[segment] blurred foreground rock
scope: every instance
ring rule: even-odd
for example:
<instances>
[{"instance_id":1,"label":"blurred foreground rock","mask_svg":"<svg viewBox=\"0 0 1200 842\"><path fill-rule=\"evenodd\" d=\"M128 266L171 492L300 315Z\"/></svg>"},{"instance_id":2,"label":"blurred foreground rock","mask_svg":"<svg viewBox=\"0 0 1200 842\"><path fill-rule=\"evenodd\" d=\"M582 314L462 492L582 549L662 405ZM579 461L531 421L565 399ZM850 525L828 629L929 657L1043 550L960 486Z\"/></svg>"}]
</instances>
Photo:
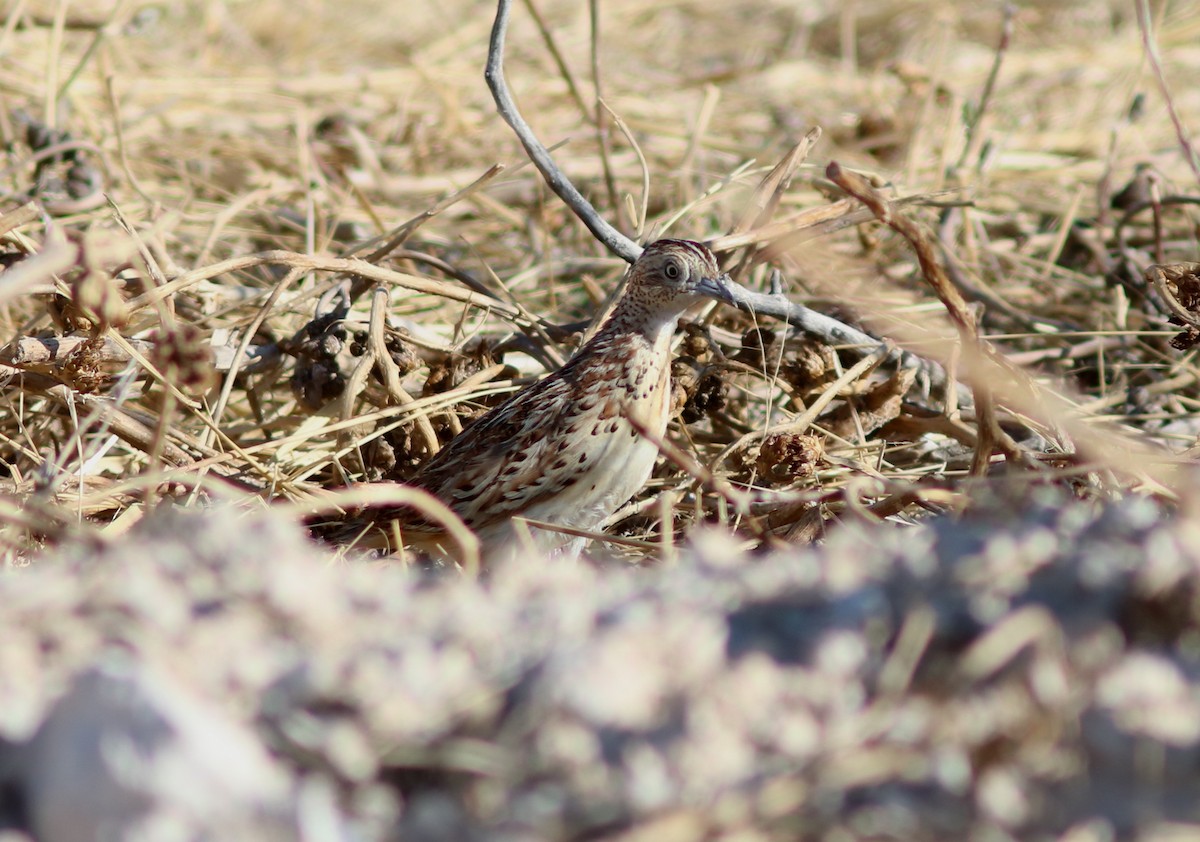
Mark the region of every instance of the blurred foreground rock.
<instances>
[{"instance_id":1,"label":"blurred foreground rock","mask_svg":"<svg viewBox=\"0 0 1200 842\"><path fill-rule=\"evenodd\" d=\"M129 839L675 840L718 839L1146 839L1200 831L1200 523L1168 518L1145 499L1093 507L1048 491L1017 511L1013 501L994 500L959 520L940 519L918 528L841 529L820 549L750 557L717 532L701 536L676 566L638 571L583 564L512 562L481 583L413 572L389 563L336 563L280 518L225 509L161 512L113 545L68 547L0 578L0 795L0 828L50 842Z\"/></svg>"},{"instance_id":2,"label":"blurred foreground rock","mask_svg":"<svg viewBox=\"0 0 1200 842\"><path fill-rule=\"evenodd\" d=\"M142 666L129 669L115 665L89 670L75 678L66 695L57 702L30 745L16 756L32 827L42 840L110 840L126 835L149 839L180 838L245 839L292 838L287 817L288 776L272 762L252 731L225 718L216 707L189 697L177 683Z\"/></svg>"}]
</instances>

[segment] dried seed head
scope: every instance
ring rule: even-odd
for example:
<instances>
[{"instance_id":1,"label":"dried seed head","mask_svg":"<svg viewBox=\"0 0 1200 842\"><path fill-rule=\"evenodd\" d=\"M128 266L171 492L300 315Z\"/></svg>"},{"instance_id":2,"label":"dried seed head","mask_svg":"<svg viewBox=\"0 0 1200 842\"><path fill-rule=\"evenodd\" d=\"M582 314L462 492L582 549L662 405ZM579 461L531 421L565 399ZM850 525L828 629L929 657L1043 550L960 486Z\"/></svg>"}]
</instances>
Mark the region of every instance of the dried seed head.
<instances>
[{"instance_id":1,"label":"dried seed head","mask_svg":"<svg viewBox=\"0 0 1200 842\"><path fill-rule=\"evenodd\" d=\"M838 369L835 353L831 347L823 343L804 340L798 343L795 348L791 349L780 369L780 375L795 391L801 392L821 387L837 377Z\"/></svg>"},{"instance_id":2,"label":"dried seed head","mask_svg":"<svg viewBox=\"0 0 1200 842\"><path fill-rule=\"evenodd\" d=\"M682 355L693 358L701 362L709 362L714 355L714 344L707 328L701 324L690 322L683 325L684 337L680 350Z\"/></svg>"},{"instance_id":3,"label":"dried seed head","mask_svg":"<svg viewBox=\"0 0 1200 842\"><path fill-rule=\"evenodd\" d=\"M212 352L206 337L197 326L189 323L177 323L171 326L165 326L156 333L149 357L152 364L173 384L192 393L203 393L217 381Z\"/></svg>"},{"instance_id":4,"label":"dried seed head","mask_svg":"<svg viewBox=\"0 0 1200 842\"><path fill-rule=\"evenodd\" d=\"M756 469L763 482L770 485L784 485L813 476L824 454L822 439L812 435L789 433L777 433L766 436L760 446L756 462Z\"/></svg>"},{"instance_id":5,"label":"dried seed head","mask_svg":"<svg viewBox=\"0 0 1200 842\"><path fill-rule=\"evenodd\" d=\"M129 321L129 311L120 295L116 281L112 275L101 269L86 269L71 281L73 308L64 308L64 316L68 312L73 316L85 320L98 329L109 327L121 328Z\"/></svg>"},{"instance_id":6,"label":"dried seed head","mask_svg":"<svg viewBox=\"0 0 1200 842\"><path fill-rule=\"evenodd\" d=\"M695 423L725 407L728 388L718 369L702 365L691 357L681 357L672 362L672 414L680 416L684 423Z\"/></svg>"},{"instance_id":7,"label":"dried seed head","mask_svg":"<svg viewBox=\"0 0 1200 842\"><path fill-rule=\"evenodd\" d=\"M119 231L94 225L84 232L78 244L80 270L71 281L73 310L70 315L87 320L98 330L109 326L120 328L129 321L129 312L121 293L124 283L115 279L115 274L127 268L136 253L136 247L129 236Z\"/></svg>"},{"instance_id":8,"label":"dried seed head","mask_svg":"<svg viewBox=\"0 0 1200 842\"><path fill-rule=\"evenodd\" d=\"M496 354L492 344L483 339L460 352L452 352L441 361L430 366L430 370L422 391L423 396L440 394L455 388L465 380L500 361L501 355Z\"/></svg>"},{"instance_id":9,"label":"dried seed head","mask_svg":"<svg viewBox=\"0 0 1200 842\"><path fill-rule=\"evenodd\" d=\"M78 392L88 394L98 393L111 379L103 352L105 343L102 338L92 337L76 348L63 365L61 371L62 376Z\"/></svg>"},{"instance_id":10,"label":"dried seed head","mask_svg":"<svg viewBox=\"0 0 1200 842\"><path fill-rule=\"evenodd\" d=\"M753 328L745 332L742 337L742 346L737 353L734 358L756 369L763 370L769 370L774 369L783 350L778 347L778 339L775 331L764 328Z\"/></svg>"}]
</instances>

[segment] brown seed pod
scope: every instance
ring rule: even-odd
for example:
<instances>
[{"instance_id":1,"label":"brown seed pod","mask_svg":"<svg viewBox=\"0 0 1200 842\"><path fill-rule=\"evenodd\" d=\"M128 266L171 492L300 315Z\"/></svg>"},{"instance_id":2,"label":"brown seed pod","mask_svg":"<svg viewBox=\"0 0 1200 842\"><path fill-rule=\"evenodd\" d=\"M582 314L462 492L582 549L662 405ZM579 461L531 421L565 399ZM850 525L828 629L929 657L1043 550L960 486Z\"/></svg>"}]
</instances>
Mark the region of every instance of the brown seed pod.
<instances>
[{"instance_id":1,"label":"brown seed pod","mask_svg":"<svg viewBox=\"0 0 1200 842\"><path fill-rule=\"evenodd\" d=\"M340 308L313 319L291 338L281 343L286 351L296 357L296 365L289 384L300 406L315 411L344 392L348 376L347 371L352 367L353 343L345 325L345 311Z\"/></svg>"},{"instance_id":2,"label":"brown seed pod","mask_svg":"<svg viewBox=\"0 0 1200 842\"><path fill-rule=\"evenodd\" d=\"M78 392L89 394L97 393L111 380L110 365L106 365L105 344L104 339L93 337L84 342L72 352L61 368L61 377Z\"/></svg>"},{"instance_id":3,"label":"brown seed pod","mask_svg":"<svg viewBox=\"0 0 1200 842\"><path fill-rule=\"evenodd\" d=\"M156 333L149 356L151 363L172 383L182 389L196 394L204 392L217 381L212 352L206 337L196 325L180 322L162 328Z\"/></svg>"},{"instance_id":4,"label":"brown seed pod","mask_svg":"<svg viewBox=\"0 0 1200 842\"><path fill-rule=\"evenodd\" d=\"M681 357L672 362L672 414L680 417L687 424L695 423L725 407L728 386L718 369L702 365L691 357Z\"/></svg>"},{"instance_id":5,"label":"brown seed pod","mask_svg":"<svg viewBox=\"0 0 1200 842\"><path fill-rule=\"evenodd\" d=\"M428 377L424 385L422 394L426 396L443 393L456 387L469 377L497 363L500 359L494 354L492 344L485 340L481 340L476 344L460 352L453 352L439 363L431 365Z\"/></svg>"},{"instance_id":6,"label":"brown seed pod","mask_svg":"<svg viewBox=\"0 0 1200 842\"><path fill-rule=\"evenodd\" d=\"M813 476L824 454L823 442L817 436L793 433L775 433L767 435L761 443L756 461L756 468L760 478L766 484L774 486L785 485Z\"/></svg>"}]
</instances>

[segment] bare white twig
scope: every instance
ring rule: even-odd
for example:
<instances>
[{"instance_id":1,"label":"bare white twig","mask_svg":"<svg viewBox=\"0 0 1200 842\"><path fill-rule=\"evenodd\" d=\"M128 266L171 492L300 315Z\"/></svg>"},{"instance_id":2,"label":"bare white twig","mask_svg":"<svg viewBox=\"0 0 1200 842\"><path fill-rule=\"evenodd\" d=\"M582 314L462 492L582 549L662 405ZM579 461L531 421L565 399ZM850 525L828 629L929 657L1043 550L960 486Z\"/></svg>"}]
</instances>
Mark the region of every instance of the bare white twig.
<instances>
[{"instance_id":1,"label":"bare white twig","mask_svg":"<svg viewBox=\"0 0 1200 842\"><path fill-rule=\"evenodd\" d=\"M503 68L505 41L512 0L499 0L490 40L485 76L499 113L512 129L536 167L551 188L610 252L631 263L640 255L643 247L627 237L602 217L559 168L519 111L508 87ZM864 355L879 347L880 340L837 320L791 301L781 294L770 295L754 292L734 283L732 303L740 310L781 319L807 335L832 345L860 346ZM941 392L949 381L943 366L898 348L889 354L888 361L901 367L915 369L922 386L931 393ZM960 386L959 405L971 406L970 391Z\"/></svg>"}]
</instances>

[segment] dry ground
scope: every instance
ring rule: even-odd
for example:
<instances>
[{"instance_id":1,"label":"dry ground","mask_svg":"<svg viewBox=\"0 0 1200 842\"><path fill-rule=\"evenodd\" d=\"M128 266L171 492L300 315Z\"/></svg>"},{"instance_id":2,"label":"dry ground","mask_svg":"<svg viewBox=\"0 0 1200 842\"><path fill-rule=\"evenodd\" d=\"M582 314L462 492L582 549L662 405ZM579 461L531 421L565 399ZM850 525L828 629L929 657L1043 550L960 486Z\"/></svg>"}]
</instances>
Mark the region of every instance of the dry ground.
<instances>
[{"instance_id":1,"label":"dry ground","mask_svg":"<svg viewBox=\"0 0 1200 842\"><path fill-rule=\"evenodd\" d=\"M702 523L737 535L743 549L787 551L848 529L902 530L934 513L972 512L996 485L1010 500L1047 484L1085 502L1135 498L1155 512L1192 511L1200 375L1188 346L1200 329L1167 322L1194 319L1200 172L1184 152L1200 119L1200 9L1187 2L1149 4L1150 52L1133 2L1054 2L1015 7L1009 19L995 3L602 2L596 57L584 3L537 2L552 51L523 3L513 13L507 73L523 110L560 165L608 218L632 236L721 237L752 217L757 185L813 126L824 132L766 222L753 226L756 253L729 253L743 283L763 290L776 267L791 298L944 364L979 392L932 389L887 368L854 367L869 349L833 347L726 308L698 313L684 332L676 372L680 414L669 434L684 456L664 460L650 485L592 546L600 579L631 563L654 568L675 560ZM565 358L616 287L623 269L546 187L497 113L483 79L492 4L460 2L47 2L9 2L0 36L1 135L0 204L0 553L11 570L4 587L18 594L28 570L116 540L155 508L224 501L249 514L271 503L292 521L354 503L360 481L404 477L480 411ZM825 177L828 161L872 176L938 244L937 257L978 318L987 353L961 345L909 242L877 223L828 231L806 216L844 197ZM405 797L445 782L400 777L437 762L385 759L367 738L372 764L333 775L349 801L382 790L387 809L353 804L362 827L385 827ZM530 834L590 838L673 813L654 799L613 816L560 812ZM84 658L51 656L27 717L2 735L20 742ZM1020 833L1021 822L1003 821L1011 779L989 778L990 795L971 802L995 833ZM970 470L992 398L1004 433L981 476ZM785 839L797 826L770 822L807 802L789 789L785 808L746 813L748 824ZM496 792L472 793L466 821L494 829ZM402 240L367 264L368 242L411 221ZM1055 824L1026 803L1022 820L1057 835L1088 810ZM807 832L837 827L838 799L823 802ZM1156 263L1175 267L1158 290L1145 274ZM1170 639L1184 648L1192 622L1186 610ZM964 832L969 822L917 828L913 833ZM1189 605L1190 572L1171 579ZM596 70L606 111L597 133ZM1029 550L1042 564L1067 550ZM18 662L41 663L36 640ZM1119 834L1138 824L1108 815ZM1197 741L1187 728L1161 739Z\"/></svg>"}]
</instances>

